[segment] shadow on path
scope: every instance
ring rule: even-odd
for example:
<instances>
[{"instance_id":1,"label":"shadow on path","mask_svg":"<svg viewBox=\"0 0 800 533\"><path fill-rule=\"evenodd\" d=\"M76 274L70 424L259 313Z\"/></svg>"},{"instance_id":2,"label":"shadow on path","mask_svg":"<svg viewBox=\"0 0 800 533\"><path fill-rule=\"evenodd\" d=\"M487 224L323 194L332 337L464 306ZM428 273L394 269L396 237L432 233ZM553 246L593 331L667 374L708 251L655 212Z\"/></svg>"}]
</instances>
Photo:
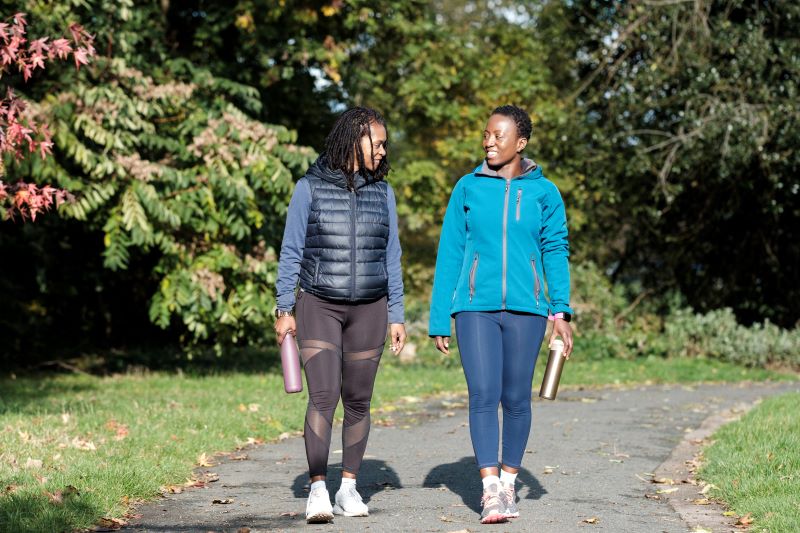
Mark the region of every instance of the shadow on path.
<instances>
[{"instance_id":1,"label":"shadow on path","mask_svg":"<svg viewBox=\"0 0 800 533\"><path fill-rule=\"evenodd\" d=\"M430 471L423 482L423 487L434 488L444 486L461 497L464 504L473 511L480 513L480 501L482 493L479 473L473 456L466 456L455 462L437 466ZM521 468L518 475L517 491L518 495L526 494L524 499L533 500L538 500L547 492L533 475L526 468ZM519 490L524 487L528 490Z\"/></svg>"},{"instance_id":2,"label":"shadow on path","mask_svg":"<svg viewBox=\"0 0 800 533\"><path fill-rule=\"evenodd\" d=\"M365 503L369 502L370 498L378 492L403 488L398 475L395 470L382 460L365 459L362 463L358 476L357 488ZM308 497L310 482L306 471L296 477L292 485L292 491L295 497L304 499ZM332 497L340 486L342 466L338 463L328 466L327 487Z\"/></svg>"}]
</instances>

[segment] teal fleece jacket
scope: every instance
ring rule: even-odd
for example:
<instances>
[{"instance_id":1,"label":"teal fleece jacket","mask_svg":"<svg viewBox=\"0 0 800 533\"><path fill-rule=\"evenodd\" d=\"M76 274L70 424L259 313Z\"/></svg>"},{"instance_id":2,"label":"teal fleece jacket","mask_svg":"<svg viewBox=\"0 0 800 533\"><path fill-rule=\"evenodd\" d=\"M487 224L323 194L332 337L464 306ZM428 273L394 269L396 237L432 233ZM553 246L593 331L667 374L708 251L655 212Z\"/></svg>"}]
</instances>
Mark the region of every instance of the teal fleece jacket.
<instances>
[{"instance_id":1,"label":"teal fleece jacket","mask_svg":"<svg viewBox=\"0 0 800 533\"><path fill-rule=\"evenodd\" d=\"M451 336L450 317L460 311L489 311L510 310L546 316L550 313L564 312L573 313L569 305L570 287L568 235L563 201L557 187L543 176L541 169L531 160L523 159L523 174L507 181L485 163L461 178L452 191L445 216L439 244L430 309L429 336Z\"/></svg>"}]
</instances>

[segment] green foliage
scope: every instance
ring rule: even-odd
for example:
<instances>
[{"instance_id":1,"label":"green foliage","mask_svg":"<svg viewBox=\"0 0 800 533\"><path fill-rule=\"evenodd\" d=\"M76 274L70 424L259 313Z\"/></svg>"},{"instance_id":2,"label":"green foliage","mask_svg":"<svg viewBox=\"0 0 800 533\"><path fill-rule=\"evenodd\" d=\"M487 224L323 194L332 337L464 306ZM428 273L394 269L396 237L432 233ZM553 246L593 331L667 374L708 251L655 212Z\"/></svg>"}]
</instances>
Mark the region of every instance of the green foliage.
<instances>
[{"instance_id":1,"label":"green foliage","mask_svg":"<svg viewBox=\"0 0 800 533\"><path fill-rule=\"evenodd\" d=\"M793 327L800 313L797 269L786 267L800 261L797 230L800 216L800 191L795 178L800 160L795 147L800 136L796 81L800 73L800 45L795 37L800 31L800 6L790 1L705 0L697 2L588 2L549 3L542 26L556 25L560 38L553 41L555 61L569 61L579 81L563 77L559 82L567 103L580 109L581 122L575 131L585 159L585 207L593 216L578 238L579 245L596 247L590 254L601 264L616 266L615 280L638 279L658 291L679 290L700 311L729 306L746 322L761 322L765 317L785 327Z\"/></svg>"},{"instance_id":2,"label":"green foliage","mask_svg":"<svg viewBox=\"0 0 800 533\"><path fill-rule=\"evenodd\" d=\"M219 348L226 343L257 342L271 318L274 301L272 297L279 240L294 176L301 175L315 155L312 150L296 145L296 134L283 127L264 124L250 117L261 109L257 90L230 80L221 79L183 59L166 60L146 72L135 68L125 56L100 59L75 82L45 96L39 105L51 121L55 144L55 157L45 161L24 161L8 167L9 176L29 176L39 182L50 181L69 190L78 200L59 209L62 217L82 221L90 228L102 232L105 268L120 271L130 267L132 261L152 254L157 258L152 270L158 290L151 296L149 316L161 328L176 326L185 344L212 339Z\"/></svg>"}]
</instances>

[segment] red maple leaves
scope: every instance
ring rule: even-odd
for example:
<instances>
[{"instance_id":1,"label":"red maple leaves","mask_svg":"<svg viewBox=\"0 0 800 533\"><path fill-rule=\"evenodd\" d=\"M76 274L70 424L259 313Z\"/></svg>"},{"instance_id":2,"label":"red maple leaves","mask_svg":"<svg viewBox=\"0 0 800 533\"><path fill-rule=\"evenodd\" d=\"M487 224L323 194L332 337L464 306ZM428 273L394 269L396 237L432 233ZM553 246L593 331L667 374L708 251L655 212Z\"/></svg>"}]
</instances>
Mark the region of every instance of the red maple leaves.
<instances>
[{"instance_id":1,"label":"red maple leaves","mask_svg":"<svg viewBox=\"0 0 800 533\"><path fill-rule=\"evenodd\" d=\"M60 38L50 41L49 37L39 38L29 42L27 38L27 22L25 13L17 13L4 22L0 22L0 79L16 68L26 83L37 69L45 69L47 61L67 59L72 53L76 69L88 64L91 57L95 55L92 36L81 25L73 24L69 28L72 39ZM0 102L0 178L6 174L1 158L7 154L13 154L16 160L22 159L26 153L37 153L43 159L51 153L53 145L51 133L48 128L23 100L17 96L11 88L7 86L5 96ZM14 217L15 211L24 219L35 220L37 214L47 210L54 204L59 205L72 197L68 192L46 185L42 187L20 181L15 185L7 185L0 180L0 213L4 212L6 217Z\"/></svg>"}]
</instances>

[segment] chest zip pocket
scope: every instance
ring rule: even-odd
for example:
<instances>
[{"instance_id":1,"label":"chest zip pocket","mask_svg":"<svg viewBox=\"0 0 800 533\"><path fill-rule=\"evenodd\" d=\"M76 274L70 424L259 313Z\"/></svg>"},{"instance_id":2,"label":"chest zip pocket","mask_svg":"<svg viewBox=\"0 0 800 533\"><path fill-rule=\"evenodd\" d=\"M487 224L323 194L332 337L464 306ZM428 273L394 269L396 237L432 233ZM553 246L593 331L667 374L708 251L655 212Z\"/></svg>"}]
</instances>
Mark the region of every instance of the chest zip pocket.
<instances>
[{"instance_id":1,"label":"chest zip pocket","mask_svg":"<svg viewBox=\"0 0 800 533\"><path fill-rule=\"evenodd\" d=\"M479 255L476 251L470 271L469 276L469 299L471 304L474 295L475 289L475 283L476 273L478 265L479 259Z\"/></svg>"},{"instance_id":2,"label":"chest zip pocket","mask_svg":"<svg viewBox=\"0 0 800 533\"><path fill-rule=\"evenodd\" d=\"M521 200L522 193L522 189L521 188L517 190L516 201L516 221L520 221Z\"/></svg>"},{"instance_id":3,"label":"chest zip pocket","mask_svg":"<svg viewBox=\"0 0 800 533\"><path fill-rule=\"evenodd\" d=\"M539 305L540 283L536 267L536 260L534 256L531 256L531 264L533 273L534 285L534 292L537 308Z\"/></svg>"}]
</instances>

